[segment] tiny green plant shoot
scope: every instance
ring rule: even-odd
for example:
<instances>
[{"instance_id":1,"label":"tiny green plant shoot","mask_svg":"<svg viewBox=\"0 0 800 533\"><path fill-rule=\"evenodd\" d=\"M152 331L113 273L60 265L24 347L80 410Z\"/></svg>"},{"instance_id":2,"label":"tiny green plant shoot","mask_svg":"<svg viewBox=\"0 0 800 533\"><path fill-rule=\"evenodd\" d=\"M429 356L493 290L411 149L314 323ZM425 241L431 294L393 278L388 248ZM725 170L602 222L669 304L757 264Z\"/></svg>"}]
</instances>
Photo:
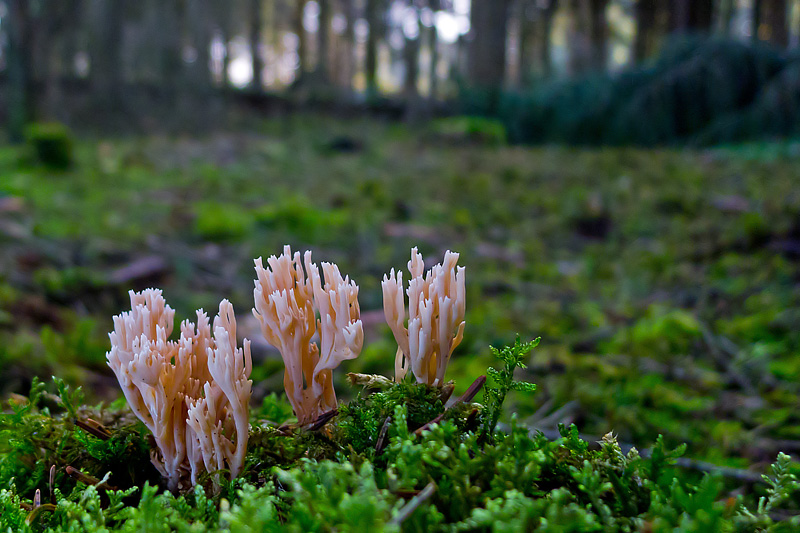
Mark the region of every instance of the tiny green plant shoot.
<instances>
[{"instance_id":1,"label":"tiny green plant shoot","mask_svg":"<svg viewBox=\"0 0 800 533\"><path fill-rule=\"evenodd\" d=\"M500 371L490 366L487 371L489 379L484 388L484 406L483 423L481 429L481 435L483 439L488 439L493 435L502 412L502 406L509 391L533 392L537 389L535 384L523 381L515 381L513 372L518 368L524 369L526 367L523 361L529 352L539 344L540 338L523 343L517 334L514 344L500 348L490 347L491 353L505 364Z\"/></svg>"}]
</instances>

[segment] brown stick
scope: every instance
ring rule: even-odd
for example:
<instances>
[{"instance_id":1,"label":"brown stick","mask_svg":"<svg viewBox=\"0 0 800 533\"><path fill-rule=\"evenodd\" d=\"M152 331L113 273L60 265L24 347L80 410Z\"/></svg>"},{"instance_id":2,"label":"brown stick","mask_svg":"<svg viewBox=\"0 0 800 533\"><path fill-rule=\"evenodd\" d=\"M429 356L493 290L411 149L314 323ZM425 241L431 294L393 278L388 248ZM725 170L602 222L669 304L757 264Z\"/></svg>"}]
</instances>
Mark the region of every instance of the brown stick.
<instances>
[{"instance_id":1,"label":"brown stick","mask_svg":"<svg viewBox=\"0 0 800 533\"><path fill-rule=\"evenodd\" d=\"M376 447L376 455L378 455L382 452L386 445L387 441L388 430L392 421L392 417L388 416L383 424L377 440Z\"/></svg>"},{"instance_id":2,"label":"brown stick","mask_svg":"<svg viewBox=\"0 0 800 533\"><path fill-rule=\"evenodd\" d=\"M431 481L422 491L411 499L398 513L390 522L391 524L399 526L412 515L414 511L435 493L436 489L436 485Z\"/></svg>"},{"instance_id":3,"label":"brown stick","mask_svg":"<svg viewBox=\"0 0 800 533\"><path fill-rule=\"evenodd\" d=\"M101 424L89 418L86 422L76 419L74 420L74 424L86 432L102 440L109 440L111 436L110 432Z\"/></svg>"},{"instance_id":4,"label":"brown stick","mask_svg":"<svg viewBox=\"0 0 800 533\"><path fill-rule=\"evenodd\" d=\"M116 490L116 488L94 477L80 471L69 465L66 465L65 470L66 474L75 479L89 485L93 485L102 490Z\"/></svg>"},{"instance_id":5,"label":"brown stick","mask_svg":"<svg viewBox=\"0 0 800 533\"><path fill-rule=\"evenodd\" d=\"M314 421L309 424L308 429L310 431L318 431L323 427L334 417L338 414L338 410L339 409L335 408L322 414Z\"/></svg>"},{"instance_id":6,"label":"brown stick","mask_svg":"<svg viewBox=\"0 0 800 533\"><path fill-rule=\"evenodd\" d=\"M459 399L454 402L449 408L432 420L428 422L416 430L414 434L418 436L435 424L439 423L447 413L459 404L471 402L486 383L486 376L481 375L476 379Z\"/></svg>"},{"instance_id":7,"label":"brown stick","mask_svg":"<svg viewBox=\"0 0 800 533\"><path fill-rule=\"evenodd\" d=\"M49 471L49 483L50 503L54 505L56 504L56 499L54 489L55 491L55 481L56 467L53 463Z\"/></svg>"}]
</instances>

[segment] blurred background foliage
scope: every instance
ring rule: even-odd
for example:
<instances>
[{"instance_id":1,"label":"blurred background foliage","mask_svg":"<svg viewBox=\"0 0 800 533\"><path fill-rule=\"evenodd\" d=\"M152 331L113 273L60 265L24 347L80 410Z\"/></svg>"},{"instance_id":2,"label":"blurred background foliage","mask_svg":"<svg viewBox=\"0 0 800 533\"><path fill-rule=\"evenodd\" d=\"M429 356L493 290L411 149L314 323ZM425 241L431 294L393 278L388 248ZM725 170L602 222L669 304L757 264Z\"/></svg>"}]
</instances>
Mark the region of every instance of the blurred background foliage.
<instances>
[{"instance_id":1,"label":"blurred background foliage","mask_svg":"<svg viewBox=\"0 0 800 533\"><path fill-rule=\"evenodd\" d=\"M0 0L0 393L26 393L34 376L56 375L85 387L89 401L114 400L119 387L104 362L112 316L128 308L127 290L160 286L181 320L230 298L240 320L239 333L254 341L255 403L282 388L282 363L251 318L253 258L279 253L285 243L314 251L315 261L333 261L358 282L367 340L362 356L337 370L391 374L396 346L382 317L380 279L391 268L404 268L415 245L432 265L449 249L459 251L467 272L467 329L448 372L460 392L492 362L488 346L542 336L523 378L538 384L538 393L509 400L524 423L546 430L574 421L589 436L615 430L621 441L648 447L661 432L670 447L688 441L690 455L735 466L772 461L778 451L800 451L798 396L800 384L800 209L798 125L800 121L800 2L785 0L466 0L246 0L226 1Z\"/></svg>"}]
</instances>

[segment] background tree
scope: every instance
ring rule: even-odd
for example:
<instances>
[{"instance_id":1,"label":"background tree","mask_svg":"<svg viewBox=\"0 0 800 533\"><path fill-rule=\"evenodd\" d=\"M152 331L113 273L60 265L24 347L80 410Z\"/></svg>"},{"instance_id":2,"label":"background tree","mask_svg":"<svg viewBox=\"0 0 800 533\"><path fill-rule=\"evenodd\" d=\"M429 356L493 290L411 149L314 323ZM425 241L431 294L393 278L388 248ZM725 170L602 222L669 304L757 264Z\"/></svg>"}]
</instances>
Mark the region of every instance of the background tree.
<instances>
[{"instance_id":1,"label":"background tree","mask_svg":"<svg viewBox=\"0 0 800 533\"><path fill-rule=\"evenodd\" d=\"M771 43L782 48L788 47L789 41L789 26L788 5L787 0L755 0L753 6L753 17L752 34L754 38L760 39Z\"/></svg>"},{"instance_id":2,"label":"background tree","mask_svg":"<svg viewBox=\"0 0 800 533\"><path fill-rule=\"evenodd\" d=\"M471 42L469 47L468 70L469 79L474 85L489 88L501 87L504 83L506 62L506 38L508 15L510 0L493 0L491 1L476 1L472 3L470 19L471 27Z\"/></svg>"}]
</instances>

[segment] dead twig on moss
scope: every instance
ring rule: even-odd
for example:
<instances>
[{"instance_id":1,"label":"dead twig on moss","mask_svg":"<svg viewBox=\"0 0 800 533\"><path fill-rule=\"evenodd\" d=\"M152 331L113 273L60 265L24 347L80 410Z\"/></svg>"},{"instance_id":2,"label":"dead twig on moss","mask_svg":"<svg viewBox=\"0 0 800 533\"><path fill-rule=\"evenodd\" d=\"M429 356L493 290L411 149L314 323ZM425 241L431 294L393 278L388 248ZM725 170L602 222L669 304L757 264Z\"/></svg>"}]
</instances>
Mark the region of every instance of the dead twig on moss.
<instances>
[{"instance_id":1,"label":"dead twig on moss","mask_svg":"<svg viewBox=\"0 0 800 533\"><path fill-rule=\"evenodd\" d=\"M84 431L102 440L109 440L111 437L111 433L100 423L88 418L86 422L79 419L74 419L74 424Z\"/></svg>"},{"instance_id":2,"label":"dead twig on moss","mask_svg":"<svg viewBox=\"0 0 800 533\"><path fill-rule=\"evenodd\" d=\"M440 422L448 412L460 404L471 402L486 383L486 376L482 375L477 378L459 399L454 402L451 406L442 413L416 430L415 435L419 436L433 425Z\"/></svg>"},{"instance_id":3,"label":"dead twig on moss","mask_svg":"<svg viewBox=\"0 0 800 533\"><path fill-rule=\"evenodd\" d=\"M117 490L116 488L94 477L80 471L69 465L65 466L65 473L69 476L78 481L80 481L88 485L93 485L99 490Z\"/></svg>"},{"instance_id":4,"label":"dead twig on moss","mask_svg":"<svg viewBox=\"0 0 800 533\"><path fill-rule=\"evenodd\" d=\"M399 526L412 515L415 510L433 495L436 491L436 485L431 481L426 487L411 499L391 520L390 524Z\"/></svg>"}]
</instances>

